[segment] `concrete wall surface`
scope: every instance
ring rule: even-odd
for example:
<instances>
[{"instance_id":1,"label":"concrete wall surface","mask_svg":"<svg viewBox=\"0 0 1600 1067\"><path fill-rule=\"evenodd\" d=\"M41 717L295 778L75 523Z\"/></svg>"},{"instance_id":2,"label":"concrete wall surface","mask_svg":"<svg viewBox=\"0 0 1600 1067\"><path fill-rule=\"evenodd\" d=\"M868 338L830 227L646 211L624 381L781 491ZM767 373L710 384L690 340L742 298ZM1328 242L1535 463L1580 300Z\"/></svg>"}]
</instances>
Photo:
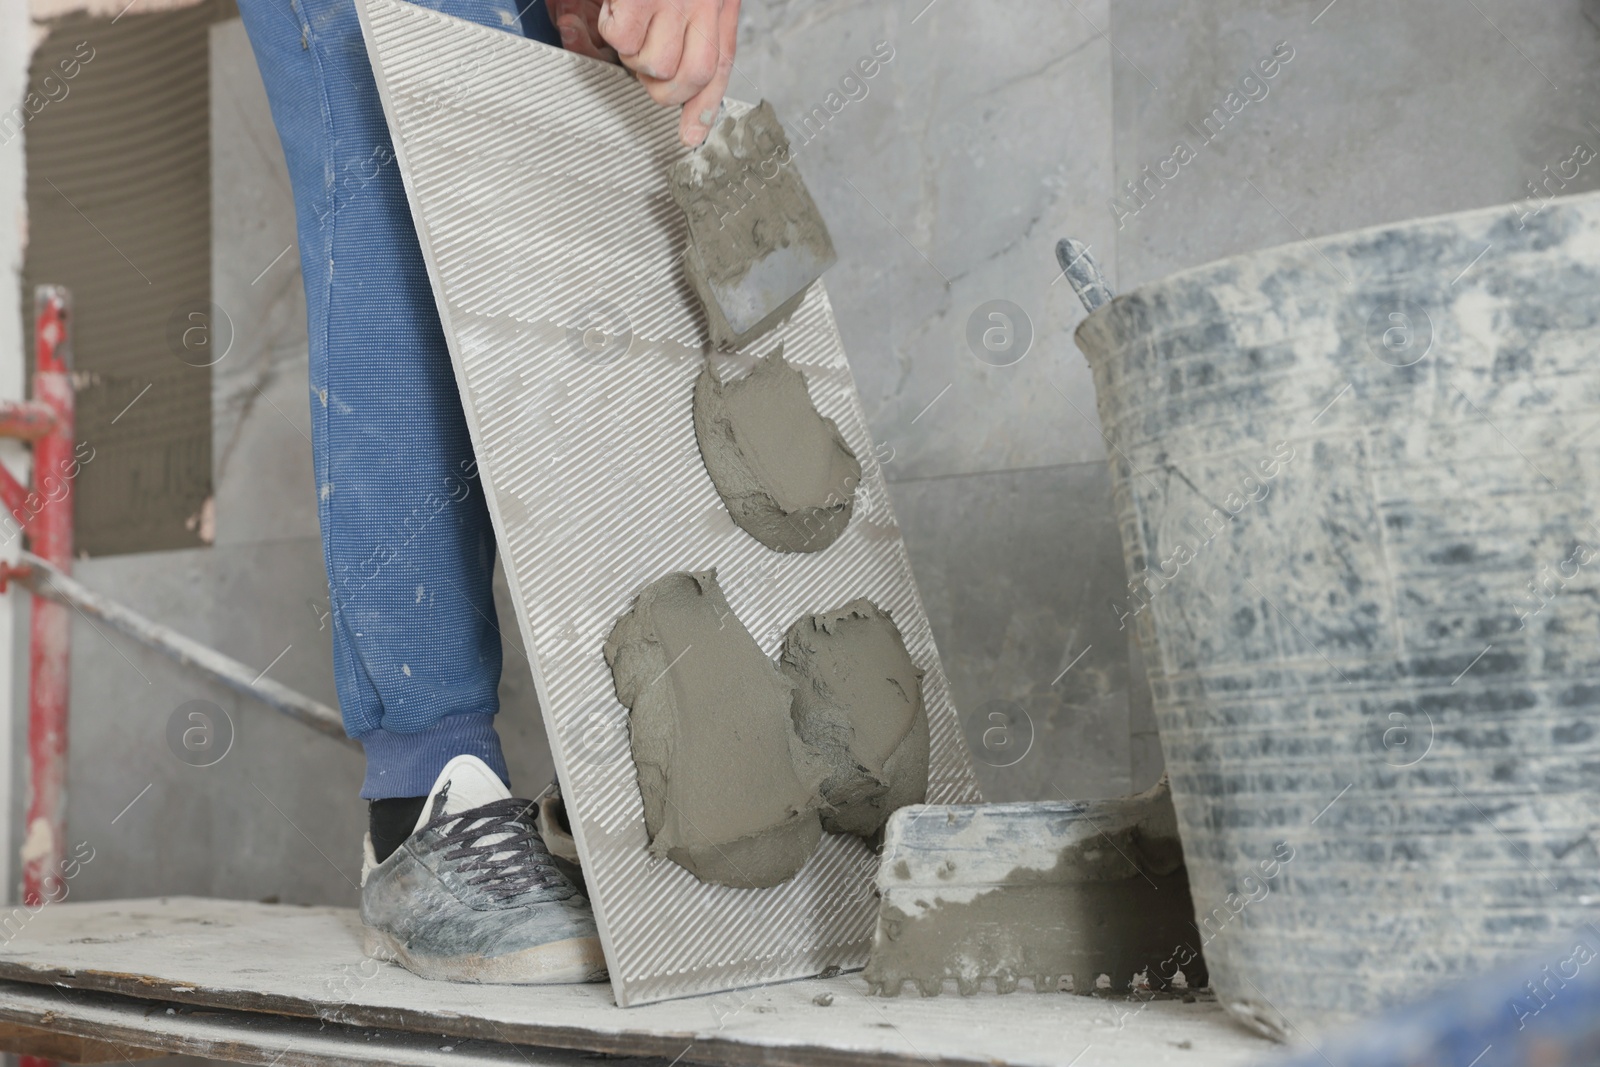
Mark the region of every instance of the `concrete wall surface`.
<instances>
[{"instance_id":1,"label":"concrete wall surface","mask_svg":"<svg viewBox=\"0 0 1600 1067\"><path fill-rule=\"evenodd\" d=\"M1139 656L1108 604L1125 582L1090 374L1070 335L1083 313L1052 259L1055 240L1069 234L1089 243L1115 286L1130 286L1223 255L1387 220L1522 199L1582 143L1600 144L1600 36L1576 0L1267 2L1263 0L1020 0L1014 3L747 0L733 96L770 99L789 128L801 170L830 222L841 260L826 279L875 436L894 451L884 470L989 799L1115 796L1153 783L1162 767ZM232 318L237 347L213 372L214 547L82 561L84 582L331 703L327 602L312 496L303 301L283 159L241 26L233 20L212 28L213 300ZM96 897L180 892L351 904L363 821L359 755L184 674L154 655L78 620L74 632L71 836L98 849L73 891ZM520 790L537 791L551 767L509 604L501 605L508 637L501 723ZM236 735L231 753L213 768L184 765L166 740L172 719L192 700L223 709ZM867 80L855 64L881 46L894 54ZM1599 161L1567 180L1564 192L1600 184ZM1294 53L1267 79L1257 66L1283 43ZM999 323L1014 343L984 347L982 334ZM1182 139L1194 158L1161 170ZM12 357L0 332L0 396ZM0 196L10 178L0 149Z\"/></svg>"},{"instance_id":2,"label":"concrete wall surface","mask_svg":"<svg viewBox=\"0 0 1600 1067\"><path fill-rule=\"evenodd\" d=\"M1523 201L1555 174L1546 196L1600 187L1600 160L1562 169L1580 143L1600 151L1600 33L1578 0L1520 3L1515 0L1416 0L1403 4L1348 0L1289 3L1243 0L1201 4L1172 0L1116 0L1111 31L1126 60L1114 65L1117 192L1172 155L1175 142L1186 137L1197 158L1162 187L1153 187L1148 205L1126 220L1118 234L1119 280L1127 288L1221 256L1401 219ZM1241 80L1282 41L1294 54L1260 90L1241 89ZM1244 106L1204 142L1194 127L1237 90Z\"/></svg>"}]
</instances>

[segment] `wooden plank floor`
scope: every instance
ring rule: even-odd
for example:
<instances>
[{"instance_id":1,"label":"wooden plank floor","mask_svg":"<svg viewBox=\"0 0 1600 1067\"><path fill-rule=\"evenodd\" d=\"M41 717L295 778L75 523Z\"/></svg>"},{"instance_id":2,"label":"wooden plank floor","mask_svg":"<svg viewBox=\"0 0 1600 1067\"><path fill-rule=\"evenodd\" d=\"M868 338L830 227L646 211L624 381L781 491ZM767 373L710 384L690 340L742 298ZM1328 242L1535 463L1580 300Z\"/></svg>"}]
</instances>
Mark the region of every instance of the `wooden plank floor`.
<instances>
[{"instance_id":1,"label":"wooden plank floor","mask_svg":"<svg viewBox=\"0 0 1600 1067\"><path fill-rule=\"evenodd\" d=\"M350 909L310 908L191 898L46 905L0 951L0 981L42 984L103 995L80 1010L107 1013L105 1030L75 1028L71 994L49 991L59 1003L33 1015L0 999L0 1019L88 1036L123 1032L108 1021L131 1002L160 1002L159 1020L176 1032L188 1009L210 1009L191 1017L212 1026L211 1041L248 1019L257 1028L318 1019L350 1031L401 1032L444 1040L408 1051L396 1046L381 1062L434 1064L449 1039L501 1046L565 1049L703 1063L771 1067L922 1067L926 1064L1105 1067L1120 1064L1231 1067L1270 1057L1273 1046L1233 1025L1211 999L1138 1001L1031 992L889 999L869 997L858 974L792 982L733 993L618 1009L606 985L518 988L426 982L395 966L368 961L361 955L358 919ZM177 1050L180 1038L171 1034L152 1047ZM271 1063L241 1046L239 1061ZM303 1062L372 1062L333 1058Z\"/></svg>"}]
</instances>

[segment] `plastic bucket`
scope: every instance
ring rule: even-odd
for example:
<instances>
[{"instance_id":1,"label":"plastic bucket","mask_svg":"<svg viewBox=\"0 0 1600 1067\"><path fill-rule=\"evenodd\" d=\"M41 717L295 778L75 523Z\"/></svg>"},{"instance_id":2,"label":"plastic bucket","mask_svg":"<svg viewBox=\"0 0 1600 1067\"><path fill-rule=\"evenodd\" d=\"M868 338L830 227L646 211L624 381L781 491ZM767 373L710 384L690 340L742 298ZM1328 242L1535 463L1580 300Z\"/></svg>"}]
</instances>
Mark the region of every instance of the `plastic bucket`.
<instances>
[{"instance_id":1,"label":"plastic bucket","mask_svg":"<svg viewBox=\"0 0 1600 1067\"><path fill-rule=\"evenodd\" d=\"M1118 297L1082 323L1076 336L1093 369L1130 582L1128 595L1108 608L1137 629L1150 680L1205 953L1217 995L1237 1017L1279 1038L1378 1010L1547 944L1600 941L1584 924L1600 915L1600 533L1594 507L1600 475L1600 196L1552 200L1539 211L1502 208L1426 219L1262 251L1195 268Z\"/></svg>"}]
</instances>

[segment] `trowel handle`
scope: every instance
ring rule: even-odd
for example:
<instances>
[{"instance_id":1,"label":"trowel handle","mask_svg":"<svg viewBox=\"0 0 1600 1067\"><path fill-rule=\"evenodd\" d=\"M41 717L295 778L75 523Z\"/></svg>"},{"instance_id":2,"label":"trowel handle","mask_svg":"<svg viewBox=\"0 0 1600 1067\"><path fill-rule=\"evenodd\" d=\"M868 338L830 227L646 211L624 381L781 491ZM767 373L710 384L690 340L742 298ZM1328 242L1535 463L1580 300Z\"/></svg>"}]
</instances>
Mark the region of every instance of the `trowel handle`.
<instances>
[{"instance_id":1,"label":"trowel handle","mask_svg":"<svg viewBox=\"0 0 1600 1067\"><path fill-rule=\"evenodd\" d=\"M1098 265L1090 253L1088 246L1072 238L1063 238L1056 244L1056 257L1061 268L1086 309L1091 313L1111 300L1113 295L1106 283Z\"/></svg>"}]
</instances>

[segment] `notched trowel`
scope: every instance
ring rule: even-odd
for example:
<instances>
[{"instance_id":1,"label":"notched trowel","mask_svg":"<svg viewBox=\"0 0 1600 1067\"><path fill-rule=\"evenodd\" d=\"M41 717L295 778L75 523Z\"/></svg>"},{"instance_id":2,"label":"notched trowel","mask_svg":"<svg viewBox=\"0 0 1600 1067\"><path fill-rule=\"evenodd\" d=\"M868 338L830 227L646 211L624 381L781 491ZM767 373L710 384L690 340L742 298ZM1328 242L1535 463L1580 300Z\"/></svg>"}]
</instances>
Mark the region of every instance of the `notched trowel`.
<instances>
[{"instance_id":1,"label":"notched trowel","mask_svg":"<svg viewBox=\"0 0 1600 1067\"><path fill-rule=\"evenodd\" d=\"M828 230L791 158L788 139L771 105L765 101L735 118L725 109L702 145L672 167L669 173L672 195L687 216L690 240L686 256L688 278L705 307L713 345L721 349L742 347L790 317L808 289L837 258Z\"/></svg>"},{"instance_id":2,"label":"notched trowel","mask_svg":"<svg viewBox=\"0 0 1600 1067\"><path fill-rule=\"evenodd\" d=\"M907 806L895 812L888 821L877 880L880 913L865 978L875 994L896 996L908 980L925 996L937 995L952 980L963 995L975 994L987 980L1001 993L1012 992L1027 978L1037 992L1128 992L1139 974L1151 989L1204 986L1208 980L1166 777L1141 795L1096 801Z\"/></svg>"}]
</instances>

